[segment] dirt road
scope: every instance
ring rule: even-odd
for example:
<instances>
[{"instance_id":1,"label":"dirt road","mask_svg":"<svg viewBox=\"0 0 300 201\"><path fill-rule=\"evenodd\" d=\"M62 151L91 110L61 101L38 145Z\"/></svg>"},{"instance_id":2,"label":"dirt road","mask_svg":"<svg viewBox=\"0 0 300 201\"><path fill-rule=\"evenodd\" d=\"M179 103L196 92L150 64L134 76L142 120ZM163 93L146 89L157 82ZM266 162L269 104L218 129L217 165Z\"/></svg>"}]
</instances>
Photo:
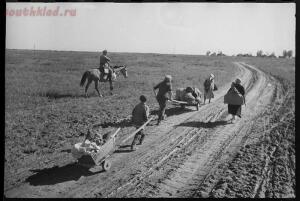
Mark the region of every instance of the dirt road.
<instances>
[{"instance_id":1,"label":"dirt road","mask_svg":"<svg viewBox=\"0 0 300 201\"><path fill-rule=\"evenodd\" d=\"M104 172L99 168L99 172L93 173L71 164L46 170L33 176L20 186L5 192L6 197L174 197L188 197L193 196L192 192L204 181L206 177L224 161L229 160L244 143L251 134L251 128L256 117L263 112L266 107L272 105L273 93L281 93L281 87L279 83L256 68L242 63L235 63L239 70L232 79L239 76L246 91L246 98L247 106L242 108L242 118L237 120L235 124L227 124L227 106L223 102L223 96L230 87L230 83L219 88L212 103L201 106L199 111L192 110L178 115L170 116L158 126L149 126L146 131L147 135L145 141L136 151L132 152L125 148L118 148L110 159L112 166L109 172ZM123 136L117 141L121 141L127 137ZM129 139L125 145L130 144L132 139Z\"/></svg>"}]
</instances>

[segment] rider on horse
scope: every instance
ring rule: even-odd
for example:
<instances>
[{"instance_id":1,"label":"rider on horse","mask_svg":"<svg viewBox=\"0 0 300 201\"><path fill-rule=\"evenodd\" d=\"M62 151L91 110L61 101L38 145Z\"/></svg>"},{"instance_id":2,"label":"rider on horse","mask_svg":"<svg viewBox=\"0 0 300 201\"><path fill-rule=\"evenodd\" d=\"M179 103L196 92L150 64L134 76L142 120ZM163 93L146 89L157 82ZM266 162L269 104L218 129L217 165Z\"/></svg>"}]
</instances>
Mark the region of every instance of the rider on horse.
<instances>
[{"instance_id":1,"label":"rider on horse","mask_svg":"<svg viewBox=\"0 0 300 201\"><path fill-rule=\"evenodd\" d=\"M101 73L101 77L105 80L108 78L106 77L111 77L111 75L113 71L114 70L110 67L110 63L108 63L112 60L107 56L107 50L104 50L102 54L101 56L100 54L100 62L99 69Z\"/></svg>"}]
</instances>

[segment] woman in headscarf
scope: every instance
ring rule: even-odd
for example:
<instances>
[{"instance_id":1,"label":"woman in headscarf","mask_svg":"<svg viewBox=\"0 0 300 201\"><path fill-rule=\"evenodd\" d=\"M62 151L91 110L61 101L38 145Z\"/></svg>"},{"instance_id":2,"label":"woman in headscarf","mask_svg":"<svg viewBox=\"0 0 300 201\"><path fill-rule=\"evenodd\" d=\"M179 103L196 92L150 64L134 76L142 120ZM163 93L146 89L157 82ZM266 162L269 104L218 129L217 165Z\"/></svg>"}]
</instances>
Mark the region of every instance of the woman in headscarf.
<instances>
[{"instance_id":1,"label":"woman in headscarf","mask_svg":"<svg viewBox=\"0 0 300 201\"><path fill-rule=\"evenodd\" d=\"M211 98L214 98L213 90L216 90L216 87L214 81L214 77L216 77L212 74L210 74L209 78L206 79L204 83L204 105L207 98L208 100L209 98L209 104L211 100Z\"/></svg>"},{"instance_id":2,"label":"woman in headscarf","mask_svg":"<svg viewBox=\"0 0 300 201\"><path fill-rule=\"evenodd\" d=\"M237 117L238 115L241 119L241 114L242 104L245 104L246 106L245 97L245 90L243 86L241 84L241 80L237 78L235 81L236 82L232 82L231 87L228 91L227 93L231 92L232 91L236 91L234 92L241 94L243 98L243 103L241 104L228 104L228 113L232 115L231 123L234 123L236 115Z\"/></svg>"},{"instance_id":3,"label":"woman in headscarf","mask_svg":"<svg viewBox=\"0 0 300 201\"><path fill-rule=\"evenodd\" d=\"M167 100L172 100L172 86L171 82L172 78L171 75L166 75L164 80L156 85L153 89L155 94L156 94L156 98L159 104L160 108L158 120L157 125L159 125L161 121L161 120L165 119L166 116L165 113L166 108ZM158 93L155 92L156 89L158 89Z\"/></svg>"}]
</instances>

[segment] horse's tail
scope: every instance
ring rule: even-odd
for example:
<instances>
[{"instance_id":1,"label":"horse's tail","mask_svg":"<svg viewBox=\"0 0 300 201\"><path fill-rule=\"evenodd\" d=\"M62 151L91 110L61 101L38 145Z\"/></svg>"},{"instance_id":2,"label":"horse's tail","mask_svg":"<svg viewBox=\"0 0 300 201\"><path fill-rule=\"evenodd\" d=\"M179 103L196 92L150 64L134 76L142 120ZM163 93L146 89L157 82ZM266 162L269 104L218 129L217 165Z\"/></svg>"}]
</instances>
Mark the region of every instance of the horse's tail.
<instances>
[{"instance_id":1,"label":"horse's tail","mask_svg":"<svg viewBox=\"0 0 300 201\"><path fill-rule=\"evenodd\" d=\"M83 75L81 79L80 86L82 87L84 84L89 74L89 71L86 71Z\"/></svg>"}]
</instances>

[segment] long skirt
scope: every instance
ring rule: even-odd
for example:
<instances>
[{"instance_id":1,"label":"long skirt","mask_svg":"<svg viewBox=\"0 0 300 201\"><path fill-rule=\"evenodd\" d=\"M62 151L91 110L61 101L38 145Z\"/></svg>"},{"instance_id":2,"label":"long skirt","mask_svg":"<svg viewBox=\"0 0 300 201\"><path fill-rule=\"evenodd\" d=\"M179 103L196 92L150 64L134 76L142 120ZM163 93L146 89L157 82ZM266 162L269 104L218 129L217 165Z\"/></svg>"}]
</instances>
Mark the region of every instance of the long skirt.
<instances>
[{"instance_id":1,"label":"long skirt","mask_svg":"<svg viewBox=\"0 0 300 201\"><path fill-rule=\"evenodd\" d=\"M204 92L204 97L205 99L209 99L214 98L214 95L212 90L211 89L207 91L205 89Z\"/></svg>"},{"instance_id":2,"label":"long skirt","mask_svg":"<svg viewBox=\"0 0 300 201\"><path fill-rule=\"evenodd\" d=\"M242 105L232 105L228 104L228 113L230 114L239 116L241 119L241 111Z\"/></svg>"}]
</instances>

